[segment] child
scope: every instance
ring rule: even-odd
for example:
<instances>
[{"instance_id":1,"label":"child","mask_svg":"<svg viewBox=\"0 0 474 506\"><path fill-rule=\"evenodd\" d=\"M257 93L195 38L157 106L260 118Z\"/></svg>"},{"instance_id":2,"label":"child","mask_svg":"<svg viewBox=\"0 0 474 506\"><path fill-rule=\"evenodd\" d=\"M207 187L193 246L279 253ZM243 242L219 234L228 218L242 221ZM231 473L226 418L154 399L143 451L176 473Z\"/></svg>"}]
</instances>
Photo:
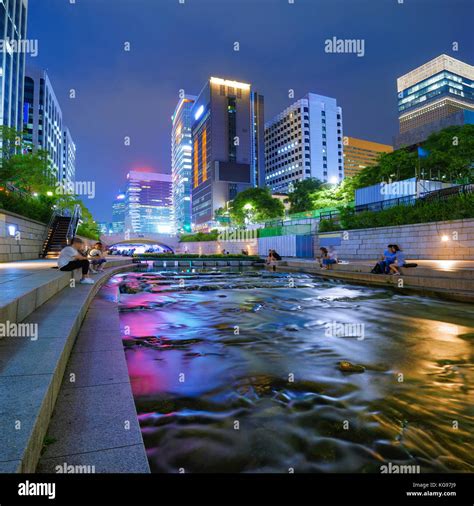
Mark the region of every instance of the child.
<instances>
[{"instance_id":1,"label":"child","mask_svg":"<svg viewBox=\"0 0 474 506\"><path fill-rule=\"evenodd\" d=\"M103 246L101 242L97 242L94 246L89 252L88 256L90 260L91 266L91 270L93 273L104 272L103 265L106 261L105 257L104 259Z\"/></svg>"},{"instance_id":2,"label":"child","mask_svg":"<svg viewBox=\"0 0 474 506\"><path fill-rule=\"evenodd\" d=\"M58 266L59 270L67 272L80 268L82 269L82 277L80 281L81 284L94 284L94 281L89 276L89 262L85 256L80 253L80 251L84 246L83 241L79 238L74 238L70 246L67 246L61 250L58 260Z\"/></svg>"}]
</instances>

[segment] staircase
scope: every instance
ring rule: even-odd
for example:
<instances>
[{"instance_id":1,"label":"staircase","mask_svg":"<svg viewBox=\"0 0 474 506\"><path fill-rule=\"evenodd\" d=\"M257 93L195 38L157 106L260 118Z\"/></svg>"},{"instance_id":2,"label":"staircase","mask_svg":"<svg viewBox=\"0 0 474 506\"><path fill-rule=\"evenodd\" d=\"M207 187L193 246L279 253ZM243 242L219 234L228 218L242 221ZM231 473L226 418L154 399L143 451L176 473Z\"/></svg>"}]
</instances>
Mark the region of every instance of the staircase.
<instances>
[{"instance_id":1,"label":"staircase","mask_svg":"<svg viewBox=\"0 0 474 506\"><path fill-rule=\"evenodd\" d=\"M43 258L56 258L59 256L59 252L67 245L67 235L71 221L71 217L56 216L51 226L48 230L47 238L43 247Z\"/></svg>"},{"instance_id":2,"label":"staircase","mask_svg":"<svg viewBox=\"0 0 474 506\"><path fill-rule=\"evenodd\" d=\"M73 212L67 211L68 212L55 211L52 216L49 224L46 237L44 241L41 256L44 258L53 259L58 257L61 250L70 243L70 241L75 235L80 218L80 209L77 205Z\"/></svg>"}]
</instances>

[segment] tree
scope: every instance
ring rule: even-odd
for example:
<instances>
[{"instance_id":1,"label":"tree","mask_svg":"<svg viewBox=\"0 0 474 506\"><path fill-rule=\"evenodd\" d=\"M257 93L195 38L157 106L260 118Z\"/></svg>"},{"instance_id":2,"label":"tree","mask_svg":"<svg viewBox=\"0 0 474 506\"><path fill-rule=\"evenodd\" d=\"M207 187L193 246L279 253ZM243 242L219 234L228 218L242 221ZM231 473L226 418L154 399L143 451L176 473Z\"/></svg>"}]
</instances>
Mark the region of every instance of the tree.
<instances>
[{"instance_id":1,"label":"tree","mask_svg":"<svg viewBox=\"0 0 474 506\"><path fill-rule=\"evenodd\" d=\"M314 209L311 206L311 200L310 196L316 191L322 188L324 184L323 182L315 178L308 178L295 183L293 192L289 193L288 199L290 203L290 213L296 213Z\"/></svg>"},{"instance_id":2,"label":"tree","mask_svg":"<svg viewBox=\"0 0 474 506\"><path fill-rule=\"evenodd\" d=\"M31 151L31 145L25 142L20 134L13 129L5 126L0 126L0 140L1 146L0 169L0 183L3 184L9 183L18 189L29 192L46 193L53 190L55 175L51 165L47 151L43 150Z\"/></svg>"},{"instance_id":3,"label":"tree","mask_svg":"<svg viewBox=\"0 0 474 506\"><path fill-rule=\"evenodd\" d=\"M240 225L250 222L257 222L279 218L284 216L284 205L280 200L273 198L268 188L250 188L239 193L235 198L232 203L230 211L230 216L233 222Z\"/></svg>"}]
</instances>

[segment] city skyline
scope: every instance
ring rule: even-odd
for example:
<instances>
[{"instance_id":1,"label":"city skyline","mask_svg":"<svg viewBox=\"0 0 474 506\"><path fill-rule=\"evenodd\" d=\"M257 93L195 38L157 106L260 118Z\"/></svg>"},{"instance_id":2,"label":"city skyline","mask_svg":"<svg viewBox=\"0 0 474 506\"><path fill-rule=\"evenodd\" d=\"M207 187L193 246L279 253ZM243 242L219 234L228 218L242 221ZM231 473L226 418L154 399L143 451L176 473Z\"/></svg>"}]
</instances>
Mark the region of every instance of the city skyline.
<instances>
[{"instance_id":1,"label":"city skyline","mask_svg":"<svg viewBox=\"0 0 474 506\"><path fill-rule=\"evenodd\" d=\"M177 103L179 90L184 88L187 93L198 93L207 76L216 75L252 83L265 97L265 122L269 120L308 92L334 96L344 111L344 134L390 145L397 131L396 78L444 52L471 64L473 42L466 36L468 1L458 0L459 9L452 9L440 0L432 2L429 10L423 9L422 2L398 4L394 2L374 9L373 2L359 1L341 11L336 2L317 8L309 2L300 0L293 5L277 0L253 6L253 16L249 17L241 2L228 1L228 8L235 4L235 23L224 37L219 27L202 21L199 27L192 23L198 10L202 19L225 20L226 9L213 0L181 4L171 1L158 4L145 0L139 0L132 5L120 0L112 16L105 5L94 4L94 17L89 16L92 3L87 0L72 5L54 0L47 5L31 0L28 38L39 38L39 56L32 60L48 70L78 146L77 179L94 179L106 198L87 202L99 221L110 220L110 205L128 171L142 167L150 167L155 171L170 173L171 167L169 143L171 128L170 117ZM365 55L325 53L325 41L335 36L361 38L365 41ZM376 10L379 16L391 16L393 27L384 26L385 44L380 44L381 30L366 18ZM106 15L108 20L107 29L100 36L100 43L85 39L83 30L99 30ZM167 42L172 35L168 27L180 21L182 35L170 51ZM298 29L280 36L281 21L291 19ZM59 47L56 41L66 32L71 35ZM142 28L134 28L128 22L131 16ZM123 146L123 138L129 134L131 146ZM69 100L70 89L76 90L76 100ZM288 98L288 89L294 89L295 99ZM126 53L123 46L128 40L131 51ZM239 42L241 51L234 51L234 42ZM402 37L396 25L405 27ZM159 14L154 23L146 21ZM455 41L459 51L451 51ZM99 118L95 123L90 121L90 116Z\"/></svg>"}]
</instances>

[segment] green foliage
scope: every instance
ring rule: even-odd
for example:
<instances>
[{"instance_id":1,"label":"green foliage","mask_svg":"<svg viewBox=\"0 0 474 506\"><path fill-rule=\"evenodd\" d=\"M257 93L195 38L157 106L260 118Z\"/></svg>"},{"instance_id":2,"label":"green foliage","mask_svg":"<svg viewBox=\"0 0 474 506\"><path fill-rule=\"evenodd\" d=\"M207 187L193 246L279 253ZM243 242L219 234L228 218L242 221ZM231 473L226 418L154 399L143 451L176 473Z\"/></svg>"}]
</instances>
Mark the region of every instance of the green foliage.
<instances>
[{"instance_id":1,"label":"green foliage","mask_svg":"<svg viewBox=\"0 0 474 506\"><path fill-rule=\"evenodd\" d=\"M94 240L100 240L100 231L97 224L95 222L89 223L84 223L80 224L76 231L76 235L86 238Z\"/></svg>"},{"instance_id":2,"label":"green foliage","mask_svg":"<svg viewBox=\"0 0 474 506\"><path fill-rule=\"evenodd\" d=\"M315 194L319 190L324 186L323 182L315 178L309 178L296 182L294 185L294 191L288 194L288 198L290 205L290 213L295 213L313 210L311 199L311 195Z\"/></svg>"},{"instance_id":3,"label":"green foliage","mask_svg":"<svg viewBox=\"0 0 474 506\"><path fill-rule=\"evenodd\" d=\"M194 234L190 234L182 235L180 238L180 242L194 242L209 241L213 241L217 240L218 236L218 231L216 230L212 230L212 231L208 233L200 232Z\"/></svg>"},{"instance_id":4,"label":"green foliage","mask_svg":"<svg viewBox=\"0 0 474 506\"><path fill-rule=\"evenodd\" d=\"M423 144L423 148L428 152L427 158L419 158L417 151L409 152L404 148L397 150L392 153L383 153L378 160L378 164L372 167L367 167L354 177L355 183L355 188L360 188L391 180L396 181L411 178L416 176L428 179L435 178L448 181L463 181L467 182L471 179L474 165L474 125L453 126L431 134Z\"/></svg>"},{"instance_id":5,"label":"green foliage","mask_svg":"<svg viewBox=\"0 0 474 506\"><path fill-rule=\"evenodd\" d=\"M48 191L54 192L55 175L51 165L47 151L41 150L31 151L31 145L25 142L20 134L13 129L5 126L0 126L0 139L1 147L0 170L0 184L10 183L20 190L31 192L45 193Z\"/></svg>"},{"instance_id":6,"label":"green foliage","mask_svg":"<svg viewBox=\"0 0 474 506\"><path fill-rule=\"evenodd\" d=\"M239 193L232 202L232 206L230 210L230 215L232 222L238 225L243 225L247 222L259 222L283 217L285 209L283 204L279 199L273 198L269 189L256 187L258 188L249 188Z\"/></svg>"},{"instance_id":7,"label":"green foliage","mask_svg":"<svg viewBox=\"0 0 474 506\"><path fill-rule=\"evenodd\" d=\"M48 153L45 149L32 151L32 145L24 141L23 136L10 127L0 126L0 185L3 189L0 193L0 207L29 218L48 223L54 208L73 210L78 203L81 207L82 215L82 223L79 227L77 233L87 238L98 239L100 235L98 227L89 211L77 196L65 194L57 191L57 178L52 168ZM7 184L16 189L16 191L6 192Z\"/></svg>"},{"instance_id":8,"label":"green foliage","mask_svg":"<svg viewBox=\"0 0 474 506\"><path fill-rule=\"evenodd\" d=\"M325 220L320 221L318 229L319 232L329 232L334 231L341 230L341 227L339 223L332 220L325 219Z\"/></svg>"},{"instance_id":9,"label":"green foliage","mask_svg":"<svg viewBox=\"0 0 474 506\"><path fill-rule=\"evenodd\" d=\"M343 182L337 186L326 184L314 179L307 179L295 184L295 191L289 195L291 213L316 210L326 207L336 207L347 204L355 199L355 190L361 188L377 184L383 181L399 181L417 176L421 178L430 179L434 178L447 181L468 182L473 179L474 161L474 125L451 126L439 132L431 134L422 147L428 152L427 158L419 158L416 150L411 152L404 148L388 153L383 153L378 157L377 165L367 167L351 178L345 178Z\"/></svg>"},{"instance_id":10,"label":"green foliage","mask_svg":"<svg viewBox=\"0 0 474 506\"><path fill-rule=\"evenodd\" d=\"M444 221L474 218L474 194L469 194L449 198L445 200L423 201L417 201L413 206L397 206L377 212L367 211L359 213L355 213L350 209L341 209L340 216L340 225L330 220L324 220L320 222L319 231L324 232L338 230L372 228Z\"/></svg>"},{"instance_id":11,"label":"green foliage","mask_svg":"<svg viewBox=\"0 0 474 506\"><path fill-rule=\"evenodd\" d=\"M339 207L347 204L354 200L354 182L352 178L347 178L337 185L327 184L322 185L319 190L310 195L310 199L313 209L318 209L335 207Z\"/></svg>"},{"instance_id":12,"label":"green foliage","mask_svg":"<svg viewBox=\"0 0 474 506\"><path fill-rule=\"evenodd\" d=\"M32 219L45 223L49 222L51 216L54 199L43 195L36 197L18 192L7 192L4 190L0 192L0 208L20 215Z\"/></svg>"}]
</instances>

